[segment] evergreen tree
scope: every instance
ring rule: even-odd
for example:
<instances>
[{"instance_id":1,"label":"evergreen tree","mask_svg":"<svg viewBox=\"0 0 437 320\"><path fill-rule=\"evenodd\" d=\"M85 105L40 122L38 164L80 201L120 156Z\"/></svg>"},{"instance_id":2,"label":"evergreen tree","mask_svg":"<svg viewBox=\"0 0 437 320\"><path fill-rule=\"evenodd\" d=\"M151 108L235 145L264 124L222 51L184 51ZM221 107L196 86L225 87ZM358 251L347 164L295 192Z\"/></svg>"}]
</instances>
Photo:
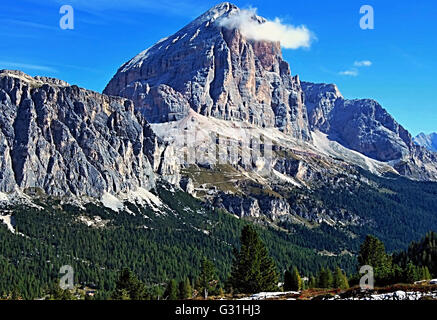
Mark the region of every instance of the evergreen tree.
<instances>
[{"instance_id":1,"label":"evergreen tree","mask_svg":"<svg viewBox=\"0 0 437 320\"><path fill-rule=\"evenodd\" d=\"M405 269L410 261L415 265L420 266L427 267L430 277L437 276L437 233L433 232L429 232L420 242L412 242L409 247L407 251L401 252L394 255L393 260Z\"/></svg>"},{"instance_id":2,"label":"evergreen tree","mask_svg":"<svg viewBox=\"0 0 437 320\"><path fill-rule=\"evenodd\" d=\"M317 282L316 278L312 275L311 275L309 280L308 287L308 288L312 289L317 287Z\"/></svg>"},{"instance_id":3,"label":"evergreen tree","mask_svg":"<svg viewBox=\"0 0 437 320\"><path fill-rule=\"evenodd\" d=\"M186 280L180 282L179 285L179 299L181 300L190 299L192 296L192 290L190 282L188 278L184 279Z\"/></svg>"},{"instance_id":4,"label":"evergreen tree","mask_svg":"<svg viewBox=\"0 0 437 320\"><path fill-rule=\"evenodd\" d=\"M325 269L323 267L319 273L318 280L318 287L327 289L328 288L332 288L333 282L333 277L332 273L329 269Z\"/></svg>"},{"instance_id":5,"label":"evergreen tree","mask_svg":"<svg viewBox=\"0 0 437 320\"><path fill-rule=\"evenodd\" d=\"M384 244L377 238L373 236L368 235L365 240L361 246L358 258L358 261L360 266L368 265L374 268L375 281L379 281L383 284L389 283L393 276L393 273L391 257L386 253Z\"/></svg>"},{"instance_id":6,"label":"evergreen tree","mask_svg":"<svg viewBox=\"0 0 437 320\"><path fill-rule=\"evenodd\" d=\"M241 293L253 293L263 291L272 291L277 290L278 277L275 264L273 260L268 254L267 250L253 226L248 225L243 228L241 235L241 246L240 251L234 250L234 258L231 275L230 282L234 290Z\"/></svg>"},{"instance_id":7,"label":"evergreen tree","mask_svg":"<svg viewBox=\"0 0 437 320\"><path fill-rule=\"evenodd\" d=\"M214 282L216 275L214 264L209 260L205 257L203 258L201 265L201 273L199 279L199 283L198 288L202 293L204 298L207 299L209 292L215 287L213 282Z\"/></svg>"},{"instance_id":8,"label":"evergreen tree","mask_svg":"<svg viewBox=\"0 0 437 320\"><path fill-rule=\"evenodd\" d=\"M421 275L417 273L419 272L418 271L417 267L412 264L414 263L409 262L406 267L404 273L404 279L406 283L413 283L416 281L418 281Z\"/></svg>"},{"instance_id":9,"label":"evergreen tree","mask_svg":"<svg viewBox=\"0 0 437 320\"><path fill-rule=\"evenodd\" d=\"M421 268L421 280L430 280L432 278L428 268L429 267L425 266Z\"/></svg>"},{"instance_id":10,"label":"evergreen tree","mask_svg":"<svg viewBox=\"0 0 437 320\"><path fill-rule=\"evenodd\" d=\"M347 277L339 267L337 267L335 272L333 276L333 286L334 288L343 289L348 289L349 287L348 281Z\"/></svg>"},{"instance_id":11,"label":"evergreen tree","mask_svg":"<svg viewBox=\"0 0 437 320\"><path fill-rule=\"evenodd\" d=\"M75 296L73 295L71 290L67 289L61 289L61 288L57 282L56 282L52 284L50 289L49 290L49 299L52 300L75 300ZM12 293L11 299L14 300L18 300L22 299L18 291L18 289L14 289Z\"/></svg>"},{"instance_id":12,"label":"evergreen tree","mask_svg":"<svg viewBox=\"0 0 437 320\"><path fill-rule=\"evenodd\" d=\"M111 297L115 300L129 300L127 299L136 300L143 300L147 298L147 294L145 285L139 280L137 278L131 271L126 268L121 271L119 278L116 283L116 287L115 291Z\"/></svg>"},{"instance_id":13,"label":"evergreen tree","mask_svg":"<svg viewBox=\"0 0 437 320\"><path fill-rule=\"evenodd\" d=\"M178 298L178 290L176 282L173 278L172 281L171 279L167 285L167 288L164 294L165 299L170 300L177 300Z\"/></svg>"},{"instance_id":14,"label":"evergreen tree","mask_svg":"<svg viewBox=\"0 0 437 320\"><path fill-rule=\"evenodd\" d=\"M284 291L291 291L292 281L292 275L290 271L288 270L286 270L284 274L284 283L283 287Z\"/></svg>"},{"instance_id":15,"label":"evergreen tree","mask_svg":"<svg viewBox=\"0 0 437 320\"><path fill-rule=\"evenodd\" d=\"M287 271L285 275L284 276L284 290L287 291L300 291L302 288L302 280L297 268L295 266L292 271L292 272ZM286 274L287 276L287 281L285 281L286 279Z\"/></svg>"}]
</instances>

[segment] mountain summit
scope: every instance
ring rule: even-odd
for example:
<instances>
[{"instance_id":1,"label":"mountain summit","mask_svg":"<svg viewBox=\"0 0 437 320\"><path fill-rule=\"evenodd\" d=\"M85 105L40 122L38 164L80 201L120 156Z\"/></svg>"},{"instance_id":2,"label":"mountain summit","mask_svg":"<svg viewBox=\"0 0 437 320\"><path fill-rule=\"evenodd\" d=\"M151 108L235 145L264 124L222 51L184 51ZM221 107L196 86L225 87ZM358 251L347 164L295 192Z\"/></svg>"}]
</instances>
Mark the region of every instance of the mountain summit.
<instances>
[{"instance_id":1,"label":"mountain summit","mask_svg":"<svg viewBox=\"0 0 437 320\"><path fill-rule=\"evenodd\" d=\"M425 149L414 144L412 136L377 102L371 99L345 100L336 85L301 82L298 76L292 76L289 64L282 59L281 45L278 41L256 40L247 38L244 28L248 20L250 25L264 25L268 20L256 15L255 11L241 10L234 5L226 2L214 7L171 36L160 41L122 65L104 90L105 94L125 97L133 100L137 109L141 111L148 121L155 124L181 121L194 114L216 119L240 122L262 129L277 129L288 137L301 142L312 142L315 134L325 133L330 141L335 141L347 149L392 166L397 173L416 179L437 179L437 156ZM349 162L356 157L349 154L334 152L336 156ZM363 160L352 162L363 167ZM242 18L246 23L240 23Z\"/></svg>"},{"instance_id":2,"label":"mountain summit","mask_svg":"<svg viewBox=\"0 0 437 320\"><path fill-rule=\"evenodd\" d=\"M426 133L421 133L414 138L414 142L418 145L426 148L431 151L436 152L437 152L437 133L425 134Z\"/></svg>"},{"instance_id":3,"label":"mountain summit","mask_svg":"<svg viewBox=\"0 0 437 320\"><path fill-rule=\"evenodd\" d=\"M173 35L162 40L133 58L122 66L104 90L104 94L128 97L134 101L137 108L142 111L149 122L158 123L179 120L188 115L190 109L202 115L219 119L243 121L264 128L274 127L298 139L311 140L306 110L303 100L303 93L298 76L292 76L288 63L283 60L279 42L250 40L244 37L238 27L225 26L224 22L231 17L235 17L242 13L240 9L228 2L216 6ZM265 19L254 14L249 18L260 24L265 23Z\"/></svg>"}]
</instances>

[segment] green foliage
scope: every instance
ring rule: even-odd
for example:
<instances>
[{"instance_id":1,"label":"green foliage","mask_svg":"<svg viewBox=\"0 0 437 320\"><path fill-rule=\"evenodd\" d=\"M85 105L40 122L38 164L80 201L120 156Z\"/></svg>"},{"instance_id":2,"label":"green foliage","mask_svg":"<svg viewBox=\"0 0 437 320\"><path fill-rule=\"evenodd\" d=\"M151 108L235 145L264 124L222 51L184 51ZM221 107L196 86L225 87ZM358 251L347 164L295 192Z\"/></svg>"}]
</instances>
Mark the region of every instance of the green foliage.
<instances>
[{"instance_id":1,"label":"green foliage","mask_svg":"<svg viewBox=\"0 0 437 320\"><path fill-rule=\"evenodd\" d=\"M319 288L332 288L333 286L333 277L332 273L330 269L326 269L322 268L319 273L318 275L317 286Z\"/></svg>"},{"instance_id":2,"label":"green foliage","mask_svg":"<svg viewBox=\"0 0 437 320\"><path fill-rule=\"evenodd\" d=\"M295 267L294 267L291 272L287 270L284 275L284 290L287 291L298 291L302 290L303 286L303 282L297 268Z\"/></svg>"},{"instance_id":3,"label":"green foliage","mask_svg":"<svg viewBox=\"0 0 437 320\"><path fill-rule=\"evenodd\" d=\"M179 282L179 292L178 292L180 301L181 300L184 300L192 298L193 293L190 281L187 277L185 280Z\"/></svg>"},{"instance_id":4,"label":"green foliage","mask_svg":"<svg viewBox=\"0 0 437 320\"><path fill-rule=\"evenodd\" d=\"M384 244L380 240L373 236L368 235L365 240L360 249L358 260L360 266L368 265L373 267L374 271L375 281L384 284L389 284L393 275L393 269L392 260L390 256L386 253Z\"/></svg>"},{"instance_id":5,"label":"green foliage","mask_svg":"<svg viewBox=\"0 0 437 320\"><path fill-rule=\"evenodd\" d=\"M312 289L317 287L317 281L316 276L315 278L312 274L309 279L308 286L308 288Z\"/></svg>"},{"instance_id":6,"label":"green foliage","mask_svg":"<svg viewBox=\"0 0 437 320\"><path fill-rule=\"evenodd\" d=\"M349 287L349 285L347 277L345 273L338 267L337 267L333 275L333 286L334 288L343 289L348 289Z\"/></svg>"},{"instance_id":7,"label":"green foliage","mask_svg":"<svg viewBox=\"0 0 437 320\"><path fill-rule=\"evenodd\" d=\"M215 282L216 278L216 273L214 264L209 260L205 257L204 257L202 261L201 268L201 273L199 277L198 284L198 290L202 293L204 298L207 299L209 293L215 289L217 283Z\"/></svg>"},{"instance_id":8,"label":"green foliage","mask_svg":"<svg viewBox=\"0 0 437 320\"><path fill-rule=\"evenodd\" d=\"M383 241L388 251L406 249L409 242L418 239L427 231L437 228L437 217L434 212L437 205L437 184L412 181L400 177L381 178L362 171L361 175L371 181L370 185L362 184L346 189L315 188L309 190L292 190L288 199L293 205L305 199L315 199L327 210L350 212L370 222L359 226L330 226L324 223L307 227L286 221L279 223L280 228L255 225L250 221L236 218L220 210L211 209L185 193L170 191L171 187L159 186L155 191L168 207L157 212L147 207L141 208L128 204L129 212L114 213L109 209L90 204L81 209L55 199L47 199L38 203L43 209L20 207L13 208L16 227L23 236L9 232L4 225L0 223L0 296L28 299L43 297L50 292L50 284L59 281L59 268L66 264L73 266L75 273L75 283L97 289L96 299L106 299L111 297L115 290L120 271L128 267L146 287L146 298L154 299L163 296L164 288L161 284L173 279L179 282L187 278L197 279L200 275L203 256L214 261L218 282L223 283L231 271L233 254L232 247L240 247L240 232L247 224L253 226L280 271L291 265L296 266L302 275L316 274L321 268L333 270L339 265L348 275L357 270L356 256L342 253L343 249L356 254L367 233L373 234ZM423 241L412 243L408 250L393 255L390 281L404 281L405 270L409 262L420 268L427 267L431 276L437 276L436 235L430 232ZM89 227L78 220L81 215L93 220L97 216L109 221L104 228ZM332 252L334 256L324 256L317 253L325 250ZM130 298L129 293L122 289L120 298ZM267 268L272 266L267 259L264 263ZM429 277L422 270L420 278Z\"/></svg>"},{"instance_id":9,"label":"green foliage","mask_svg":"<svg viewBox=\"0 0 437 320\"><path fill-rule=\"evenodd\" d=\"M269 255L267 249L253 226L248 225L243 228L241 235L241 246L240 251L234 250L234 258L230 282L232 287L236 292L245 293L253 293L263 291L272 291L277 289L278 277L275 264L273 260Z\"/></svg>"},{"instance_id":10,"label":"green foliage","mask_svg":"<svg viewBox=\"0 0 437 320\"><path fill-rule=\"evenodd\" d=\"M166 290L164 294L164 298L168 300L176 300L179 298L178 287L176 281L173 279L168 282Z\"/></svg>"},{"instance_id":11,"label":"green foliage","mask_svg":"<svg viewBox=\"0 0 437 320\"><path fill-rule=\"evenodd\" d=\"M370 265L374 268L375 278L375 284L379 286L396 284L397 283L413 283L422 280L428 280L432 278L432 274L429 270L435 267L435 262L433 258L437 255L435 251L437 238L435 232L429 232L420 242L412 242L406 251L401 251L390 256L385 251L384 245L380 240L373 236L368 236L362 245L358 259L360 265ZM358 274L353 277L353 283L356 284L359 278Z\"/></svg>"},{"instance_id":12,"label":"green foliage","mask_svg":"<svg viewBox=\"0 0 437 320\"><path fill-rule=\"evenodd\" d=\"M414 265L427 268L430 275L426 274L422 275L425 277L433 276L437 276L437 233L433 232L429 232L420 241L416 242L412 242L406 251L395 253L393 256L394 261L402 267L405 268L410 262Z\"/></svg>"},{"instance_id":13,"label":"green foliage","mask_svg":"<svg viewBox=\"0 0 437 320\"><path fill-rule=\"evenodd\" d=\"M127 269L123 269L116 283L116 287L115 291L111 297L115 300L143 300L148 298L147 293L146 286L139 280L137 278L131 271Z\"/></svg>"},{"instance_id":14,"label":"green foliage","mask_svg":"<svg viewBox=\"0 0 437 320\"><path fill-rule=\"evenodd\" d=\"M49 290L47 299L50 300L74 300L77 298L73 295L72 290L66 289L61 289L61 288L58 283L53 283L50 289ZM15 292L12 297L12 299L16 299L17 298L13 296L17 294Z\"/></svg>"},{"instance_id":15,"label":"green foliage","mask_svg":"<svg viewBox=\"0 0 437 320\"><path fill-rule=\"evenodd\" d=\"M417 267L415 266L410 262L409 262L405 269L404 274L404 279L406 283L413 283L418 280L419 280L420 276L418 273Z\"/></svg>"},{"instance_id":16,"label":"green foliage","mask_svg":"<svg viewBox=\"0 0 437 320\"><path fill-rule=\"evenodd\" d=\"M358 236L350 245L354 247L362 242L367 234L371 234L383 241L388 252L407 248L409 243L421 237L430 230L437 230L437 216L435 212L437 205L437 183L416 181L395 175L384 177L377 176L359 168L360 175L362 180L367 179L370 183L352 183L347 187L335 188L331 185L327 185L315 190L310 196L320 201L324 210L345 210L353 213L368 222L362 225L351 226L347 229Z\"/></svg>"}]
</instances>

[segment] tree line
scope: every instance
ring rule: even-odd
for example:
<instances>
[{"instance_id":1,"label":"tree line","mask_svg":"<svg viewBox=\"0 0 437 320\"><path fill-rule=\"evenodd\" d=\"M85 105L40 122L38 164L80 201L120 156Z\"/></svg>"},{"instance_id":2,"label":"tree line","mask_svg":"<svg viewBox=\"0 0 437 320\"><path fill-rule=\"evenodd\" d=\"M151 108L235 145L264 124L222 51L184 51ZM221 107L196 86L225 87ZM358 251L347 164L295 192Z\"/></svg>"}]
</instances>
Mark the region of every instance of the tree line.
<instances>
[{"instance_id":1,"label":"tree line","mask_svg":"<svg viewBox=\"0 0 437 320\"><path fill-rule=\"evenodd\" d=\"M264 244L253 226L248 225L243 228L241 235L241 246L239 250L235 249L232 270L224 284L219 282L213 262L203 257L199 278L194 280L184 279L178 283L173 279L168 282L162 295L153 298L173 300L182 300L200 296L206 299L211 295L223 296L225 292L230 294L241 293L249 294L265 291L299 291L309 289L339 289L346 290L352 285L357 285L361 276L359 272L348 275L338 266L333 270L326 268L321 268L317 274L306 277L302 277L297 267L291 267L284 272L281 290L278 283L280 276L275 263L269 254ZM430 280L435 273L430 272L430 268L434 271L434 260L436 252L437 234L432 232L419 242L411 244L409 250L391 255L386 253L384 243L375 237L368 235L360 248L358 259L360 265L370 265L374 268L375 285L382 286L400 283L413 283L420 280ZM145 287L130 271L124 270L121 274L113 299L125 299L152 298L145 294ZM431 252L432 258L428 259L428 252ZM417 250L422 247L422 251Z\"/></svg>"}]
</instances>

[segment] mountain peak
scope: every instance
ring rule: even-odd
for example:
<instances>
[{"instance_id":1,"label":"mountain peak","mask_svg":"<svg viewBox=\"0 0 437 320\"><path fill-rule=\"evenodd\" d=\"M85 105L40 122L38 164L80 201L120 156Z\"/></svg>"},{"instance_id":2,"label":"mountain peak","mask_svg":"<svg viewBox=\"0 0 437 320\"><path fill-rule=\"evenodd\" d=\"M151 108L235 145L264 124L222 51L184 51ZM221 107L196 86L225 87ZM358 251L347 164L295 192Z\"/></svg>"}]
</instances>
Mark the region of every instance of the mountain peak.
<instances>
[{"instance_id":1,"label":"mountain peak","mask_svg":"<svg viewBox=\"0 0 437 320\"><path fill-rule=\"evenodd\" d=\"M414 138L414 142L418 145L426 148L431 151L436 152L437 152L437 133L434 133L426 134L422 132Z\"/></svg>"},{"instance_id":2,"label":"mountain peak","mask_svg":"<svg viewBox=\"0 0 437 320\"><path fill-rule=\"evenodd\" d=\"M302 91L298 77L292 77L289 65L283 60L280 42L247 37L238 26L242 21L252 20L256 23L262 24L267 21L251 10L245 12L229 2L224 2L214 7L174 34L162 40L136 56L121 67L105 89L103 93L131 98L150 123L176 121L186 117L191 109L202 115L230 121L245 121L260 127L277 128L282 131L290 133L295 138L306 140L310 139L308 128L307 113L302 100Z\"/></svg>"},{"instance_id":3,"label":"mountain peak","mask_svg":"<svg viewBox=\"0 0 437 320\"><path fill-rule=\"evenodd\" d=\"M239 8L235 5L229 2L223 2L219 4L218 4L207 11L204 15L207 14L217 14L220 16L231 12L235 10L239 10Z\"/></svg>"},{"instance_id":4,"label":"mountain peak","mask_svg":"<svg viewBox=\"0 0 437 320\"><path fill-rule=\"evenodd\" d=\"M193 21L187 26L188 28L193 27L198 27L202 25L208 26L212 23L216 22L218 20L229 16L230 14L239 12L241 10L237 6L229 2L223 2L213 7L201 15Z\"/></svg>"}]
</instances>

